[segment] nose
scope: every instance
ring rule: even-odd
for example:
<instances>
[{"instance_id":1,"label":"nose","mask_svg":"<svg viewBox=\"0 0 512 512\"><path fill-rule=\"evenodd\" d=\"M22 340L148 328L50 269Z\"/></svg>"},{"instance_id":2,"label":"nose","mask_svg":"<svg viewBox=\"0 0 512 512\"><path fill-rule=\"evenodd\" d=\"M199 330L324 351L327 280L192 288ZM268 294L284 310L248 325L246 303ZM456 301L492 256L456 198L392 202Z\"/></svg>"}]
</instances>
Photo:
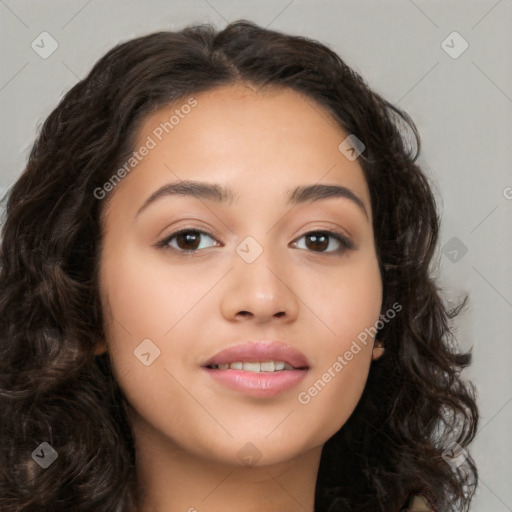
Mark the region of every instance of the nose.
<instances>
[{"instance_id":1,"label":"nose","mask_svg":"<svg viewBox=\"0 0 512 512\"><path fill-rule=\"evenodd\" d=\"M251 321L258 324L262 324L276 321L287 323L294 321L297 317L299 306L299 299L294 290L292 273L289 266L283 261L279 262L272 251L265 249L255 261L249 263L235 253L233 259L233 269L228 273L226 286L223 288L221 304L222 315L229 321Z\"/></svg>"}]
</instances>

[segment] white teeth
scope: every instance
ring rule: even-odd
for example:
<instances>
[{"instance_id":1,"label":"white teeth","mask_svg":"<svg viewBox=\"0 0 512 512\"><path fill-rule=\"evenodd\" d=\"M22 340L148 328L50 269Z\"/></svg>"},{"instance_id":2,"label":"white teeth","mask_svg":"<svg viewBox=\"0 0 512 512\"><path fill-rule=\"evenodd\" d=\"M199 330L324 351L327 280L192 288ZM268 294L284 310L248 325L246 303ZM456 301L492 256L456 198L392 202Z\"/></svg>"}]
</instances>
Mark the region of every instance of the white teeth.
<instances>
[{"instance_id":1,"label":"white teeth","mask_svg":"<svg viewBox=\"0 0 512 512\"><path fill-rule=\"evenodd\" d=\"M275 365L274 361L269 361L267 362L262 362L260 365L260 370L263 371L274 371L275 369Z\"/></svg>"},{"instance_id":2,"label":"white teeth","mask_svg":"<svg viewBox=\"0 0 512 512\"><path fill-rule=\"evenodd\" d=\"M293 370L293 367L288 364L281 361L272 361L256 362L246 362L238 361L230 363L223 363L216 365L211 365L215 369L219 369L224 370L231 369L247 371L254 372L270 372L286 370Z\"/></svg>"},{"instance_id":3,"label":"white teeth","mask_svg":"<svg viewBox=\"0 0 512 512\"><path fill-rule=\"evenodd\" d=\"M245 371L260 372L261 368L261 366L259 362L244 362L242 368Z\"/></svg>"}]
</instances>

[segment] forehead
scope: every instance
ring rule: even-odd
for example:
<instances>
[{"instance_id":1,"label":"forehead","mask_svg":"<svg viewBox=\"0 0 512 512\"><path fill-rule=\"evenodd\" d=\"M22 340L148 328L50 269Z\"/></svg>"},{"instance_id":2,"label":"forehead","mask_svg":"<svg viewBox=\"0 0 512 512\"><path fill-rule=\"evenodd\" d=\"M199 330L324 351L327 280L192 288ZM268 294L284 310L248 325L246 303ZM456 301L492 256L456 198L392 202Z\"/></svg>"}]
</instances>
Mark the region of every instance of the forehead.
<instances>
[{"instance_id":1,"label":"forehead","mask_svg":"<svg viewBox=\"0 0 512 512\"><path fill-rule=\"evenodd\" d=\"M369 196L363 172L357 161L350 161L338 148L347 135L326 109L312 99L289 88L270 88L262 89L241 85L228 85L188 97L160 109L146 117L139 129L134 150L147 146L151 148L126 179L117 188L125 202L141 205L141 196L145 199L156 189L168 183L188 179L228 184L234 193L233 200L237 201L246 194L267 196L280 194L285 200L285 195L299 184L325 183L342 185L351 188L365 203L370 211Z\"/></svg>"},{"instance_id":2,"label":"forehead","mask_svg":"<svg viewBox=\"0 0 512 512\"><path fill-rule=\"evenodd\" d=\"M312 99L289 88L279 87L269 87L261 89L239 84L222 86L193 96L196 104L191 109L186 105L191 103L190 97L185 98L154 113L146 118L140 129L138 142L143 142L147 136L153 134L166 145L177 145L183 142L218 153L225 152L242 152L255 155L260 144L284 151L288 148L296 152L298 147L291 148L291 143L305 142L300 151L315 153L314 149L321 149L318 144L320 135L325 141L324 148L346 136L340 126L334 120L326 108ZM266 156L260 153L260 158Z\"/></svg>"}]
</instances>

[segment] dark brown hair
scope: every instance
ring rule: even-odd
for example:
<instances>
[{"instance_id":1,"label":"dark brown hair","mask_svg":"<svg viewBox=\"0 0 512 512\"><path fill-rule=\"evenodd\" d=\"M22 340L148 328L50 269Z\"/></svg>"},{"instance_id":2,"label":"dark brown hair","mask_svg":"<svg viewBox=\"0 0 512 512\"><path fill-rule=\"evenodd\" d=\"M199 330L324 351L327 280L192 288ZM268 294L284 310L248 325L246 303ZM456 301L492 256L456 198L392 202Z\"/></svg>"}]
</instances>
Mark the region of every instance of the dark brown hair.
<instances>
[{"instance_id":1,"label":"dark brown hair","mask_svg":"<svg viewBox=\"0 0 512 512\"><path fill-rule=\"evenodd\" d=\"M133 434L124 411L124 398L112 374L109 353L94 357L95 342L104 338L97 274L102 236L101 217L105 202L97 200L93 191L104 184L134 149L134 143L140 123L150 112L187 97L225 84L246 83L256 87L289 87L326 108L347 134L355 134L366 146L359 158L370 191L376 247L383 283L383 312L398 302L404 309L378 332L385 345L385 355L372 364L364 394L347 423L324 445L316 489L315 511L390 512L400 511L413 493L424 493L438 510L467 510L476 485L476 469L470 456L459 468L447 463L442 453L455 441L464 449L474 438L478 417L473 388L460 379L460 372L470 361L470 355L458 353L450 321L467 302L452 308L442 299L430 266L438 238L439 220L431 187L416 162L421 143L412 119L369 88L365 81L326 46L314 41L265 29L241 20L218 32L208 25L190 27L178 32L157 32L116 46L97 62L89 74L67 93L41 127L26 167L8 195L0 256L0 399L2 414L0 429L0 508L5 512L43 510L134 512L136 503ZM45 440L58 452L57 462L43 470L30 455Z\"/></svg>"}]
</instances>

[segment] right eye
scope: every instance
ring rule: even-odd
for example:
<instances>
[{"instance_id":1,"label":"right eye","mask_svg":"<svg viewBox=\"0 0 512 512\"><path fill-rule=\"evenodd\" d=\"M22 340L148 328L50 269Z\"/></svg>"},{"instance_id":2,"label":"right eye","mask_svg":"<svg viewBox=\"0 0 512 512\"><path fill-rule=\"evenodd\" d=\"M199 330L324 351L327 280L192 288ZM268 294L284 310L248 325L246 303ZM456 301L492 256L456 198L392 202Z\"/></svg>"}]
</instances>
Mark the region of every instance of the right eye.
<instances>
[{"instance_id":1,"label":"right eye","mask_svg":"<svg viewBox=\"0 0 512 512\"><path fill-rule=\"evenodd\" d=\"M167 250L171 249L185 254L189 254L208 247L201 246L201 237L205 236L206 237L215 240L213 236L207 232L195 229L184 228L166 237L157 243L156 246L162 249ZM173 241L175 241L173 246Z\"/></svg>"}]
</instances>

